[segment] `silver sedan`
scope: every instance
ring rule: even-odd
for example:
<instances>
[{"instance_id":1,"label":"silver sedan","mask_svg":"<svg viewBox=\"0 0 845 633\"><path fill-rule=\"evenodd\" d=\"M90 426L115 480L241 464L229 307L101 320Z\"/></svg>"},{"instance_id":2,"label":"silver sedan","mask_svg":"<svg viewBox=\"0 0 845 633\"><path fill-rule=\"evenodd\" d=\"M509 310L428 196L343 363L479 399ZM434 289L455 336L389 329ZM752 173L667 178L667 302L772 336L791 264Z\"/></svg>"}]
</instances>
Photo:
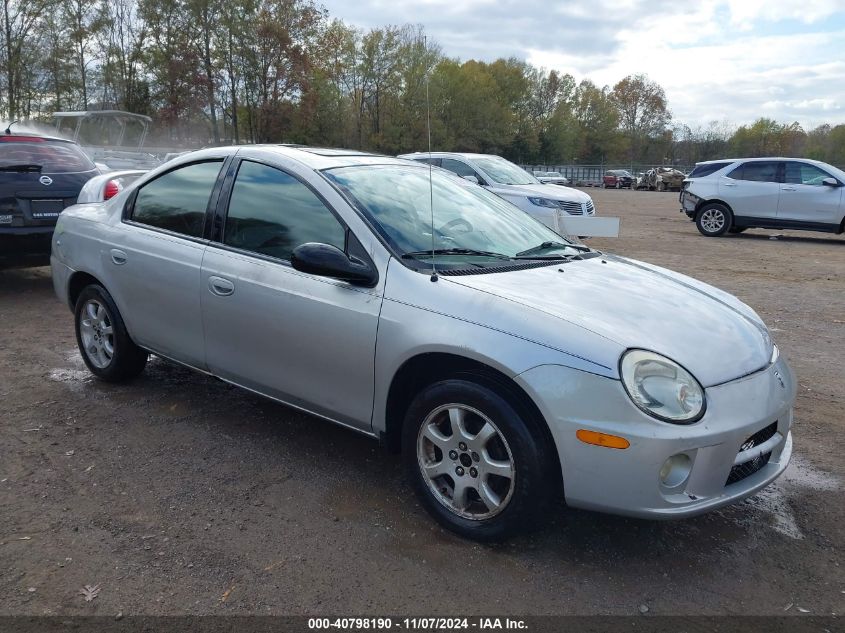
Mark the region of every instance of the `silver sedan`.
<instances>
[{"instance_id":1,"label":"silver sedan","mask_svg":"<svg viewBox=\"0 0 845 633\"><path fill-rule=\"evenodd\" d=\"M758 315L733 296L680 274L571 243L500 198L471 183L423 164L350 151L274 146L213 148L181 156L130 184L109 201L72 206L61 215L53 239L52 269L56 293L74 311L77 342L89 370L104 381L128 381L141 372L151 352L375 438L403 454L407 477L427 510L448 529L478 540L500 539L531 523L547 501L562 497L573 506L643 517L687 517L742 499L765 487L785 469L792 451L790 428L797 383Z\"/></svg>"}]
</instances>

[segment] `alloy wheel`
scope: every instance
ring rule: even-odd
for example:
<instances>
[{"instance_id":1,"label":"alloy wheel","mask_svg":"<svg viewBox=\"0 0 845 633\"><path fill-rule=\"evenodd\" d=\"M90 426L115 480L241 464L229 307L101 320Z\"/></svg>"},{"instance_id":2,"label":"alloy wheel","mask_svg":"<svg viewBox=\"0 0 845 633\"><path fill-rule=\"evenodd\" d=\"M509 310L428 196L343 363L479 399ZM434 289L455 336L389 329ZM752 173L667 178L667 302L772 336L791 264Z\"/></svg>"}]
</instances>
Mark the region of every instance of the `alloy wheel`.
<instances>
[{"instance_id":1,"label":"alloy wheel","mask_svg":"<svg viewBox=\"0 0 845 633\"><path fill-rule=\"evenodd\" d=\"M419 431L417 441L417 461L424 479L437 500L455 514L467 519L482 520L491 518L504 510L513 495L516 472L513 456L507 441L489 417L472 407L456 403L439 406L426 417Z\"/></svg>"},{"instance_id":2,"label":"alloy wheel","mask_svg":"<svg viewBox=\"0 0 845 633\"><path fill-rule=\"evenodd\" d=\"M104 305L96 300L90 299L83 305L81 318L79 322L80 334L83 349L90 362L98 368L104 369L110 364L114 355L114 337L113 328L109 314Z\"/></svg>"},{"instance_id":3,"label":"alloy wheel","mask_svg":"<svg viewBox=\"0 0 845 633\"><path fill-rule=\"evenodd\" d=\"M707 209L702 214L700 222L705 231L709 233L715 233L719 231L724 227L726 220L724 212L719 209Z\"/></svg>"}]
</instances>

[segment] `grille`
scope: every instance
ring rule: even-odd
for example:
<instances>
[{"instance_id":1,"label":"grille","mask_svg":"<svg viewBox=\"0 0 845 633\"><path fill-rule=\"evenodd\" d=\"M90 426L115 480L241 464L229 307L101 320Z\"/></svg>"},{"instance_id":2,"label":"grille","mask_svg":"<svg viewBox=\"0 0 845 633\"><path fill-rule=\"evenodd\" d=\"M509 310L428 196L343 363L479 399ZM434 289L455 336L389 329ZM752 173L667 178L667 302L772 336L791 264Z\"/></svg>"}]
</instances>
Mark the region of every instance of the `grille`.
<instances>
[{"instance_id":1,"label":"grille","mask_svg":"<svg viewBox=\"0 0 845 633\"><path fill-rule=\"evenodd\" d=\"M581 203L577 202L565 201L560 201L558 204L561 209L567 213L571 215L583 215L583 209Z\"/></svg>"},{"instance_id":2,"label":"grille","mask_svg":"<svg viewBox=\"0 0 845 633\"><path fill-rule=\"evenodd\" d=\"M736 465L731 469L725 485L729 485L740 481L754 474L767 465L771 457L771 452L767 452L749 461L742 464ZM777 430L777 420L768 426L752 435L744 441L740 449L740 454L744 451L749 450L764 443L774 436Z\"/></svg>"}]
</instances>

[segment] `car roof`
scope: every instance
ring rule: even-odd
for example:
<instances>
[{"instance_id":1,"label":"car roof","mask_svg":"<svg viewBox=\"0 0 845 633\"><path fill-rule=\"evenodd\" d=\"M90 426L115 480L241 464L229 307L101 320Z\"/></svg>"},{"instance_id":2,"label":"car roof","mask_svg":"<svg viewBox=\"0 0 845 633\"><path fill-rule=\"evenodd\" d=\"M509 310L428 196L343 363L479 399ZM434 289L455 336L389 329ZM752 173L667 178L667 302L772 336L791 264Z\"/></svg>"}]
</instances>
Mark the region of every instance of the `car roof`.
<instances>
[{"instance_id":1,"label":"car roof","mask_svg":"<svg viewBox=\"0 0 845 633\"><path fill-rule=\"evenodd\" d=\"M197 159L212 156L218 157L237 153L241 151L257 152L290 158L314 170L319 170L358 165L410 164L419 165L410 161L388 156L349 149L314 147L290 144L245 144L241 145L214 147L188 152L172 159L167 165L171 168L177 165L189 163Z\"/></svg>"},{"instance_id":2,"label":"car roof","mask_svg":"<svg viewBox=\"0 0 845 633\"><path fill-rule=\"evenodd\" d=\"M456 152L445 152L439 151L433 152L422 151L404 154L400 154L398 158L425 157L429 156L434 157L460 157L469 159L474 158L480 158L484 157L491 158L501 158L500 156L493 154L474 153Z\"/></svg>"},{"instance_id":3,"label":"car roof","mask_svg":"<svg viewBox=\"0 0 845 633\"><path fill-rule=\"evenodd\" d=\"M829 164L816 160L807 158L795 157L772 156L770 157L758 157L736 158L731 158L717 159L697 162L696 165L704 165L718 163L753 162L776 161L792 161L797 160L820 165L827 165Z\"/></svg>"}]
</instances>

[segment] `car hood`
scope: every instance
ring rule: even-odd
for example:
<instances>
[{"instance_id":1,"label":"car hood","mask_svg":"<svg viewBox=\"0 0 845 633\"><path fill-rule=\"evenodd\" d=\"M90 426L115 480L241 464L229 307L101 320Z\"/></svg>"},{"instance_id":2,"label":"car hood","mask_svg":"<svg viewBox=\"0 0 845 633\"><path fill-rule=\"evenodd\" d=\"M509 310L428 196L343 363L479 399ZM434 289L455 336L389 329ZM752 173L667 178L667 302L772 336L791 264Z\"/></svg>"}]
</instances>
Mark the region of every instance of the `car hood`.
<instances>
[{"instance_id":1,"label":"car hood","mask_svg":"<svg viewBox=\"0 0 845 633\"><path fill-rule=\"evenodd\" d=\"M572 201L580 203L585 203L591 200L589 195L581 191L567 186L547 184L509 185L494 184L486 187L491 191L499 195L508 196L540 197L555 200Z\"/></svg>"},{"instance_id":2,"label":"car hood","mask_svg":"<svg viewBox=\"0 0 845 633\"><path fill-rule=\"evenodd\" d=\"M683 365L706 387L720 384L753 372L767 365L772 355L772 344L766 327L753 310L731 295L706 284L662 268L615 256L603 256L585 260L520 271L494 274L448 277L450 281L524 306L551 318L543 329L543 344L567 350L574 342L560 339L558 332L571 329L553 327L556 318L619 344L614 352L606 345L595 345L603 354L618 353L620 349L639 348L655 351ZM618 357L589 359L609 367L618 367Z\"/></svg>"}]
</instances>

